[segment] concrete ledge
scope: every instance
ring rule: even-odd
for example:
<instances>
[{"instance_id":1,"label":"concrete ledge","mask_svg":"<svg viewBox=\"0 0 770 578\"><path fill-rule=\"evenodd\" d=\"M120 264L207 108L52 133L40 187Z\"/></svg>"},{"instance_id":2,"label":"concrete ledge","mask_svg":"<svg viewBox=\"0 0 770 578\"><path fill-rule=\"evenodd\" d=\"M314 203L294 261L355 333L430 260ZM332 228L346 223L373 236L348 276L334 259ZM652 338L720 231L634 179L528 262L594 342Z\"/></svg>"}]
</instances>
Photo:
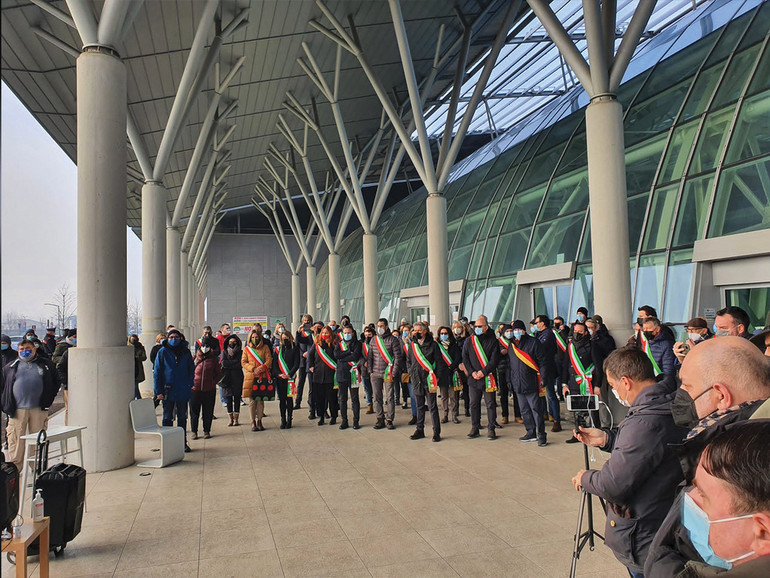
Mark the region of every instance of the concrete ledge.
<instances>
[{"instance_id":1,"label":"concrete ledge","mask_svg":"<svg viewBox=\"0 0 770 578\"><path fill-rule=\"evenodd\" d=\"M762 230L695 241L692 262L706 262L726 260L765 255L770 255L770 229Z\"/></svg>"},{"instance_id":2,"label":"concrete ledge","mask_svg":"<svg viewBox=\"0 0 770 578\"><path fill-rule=\"evenodd\" d=\"M573 279L576 265L574 261L564 263L532 269L521 270L517 273L516 282L518 286L555 281Z\"/></svg>"}]
</instances>

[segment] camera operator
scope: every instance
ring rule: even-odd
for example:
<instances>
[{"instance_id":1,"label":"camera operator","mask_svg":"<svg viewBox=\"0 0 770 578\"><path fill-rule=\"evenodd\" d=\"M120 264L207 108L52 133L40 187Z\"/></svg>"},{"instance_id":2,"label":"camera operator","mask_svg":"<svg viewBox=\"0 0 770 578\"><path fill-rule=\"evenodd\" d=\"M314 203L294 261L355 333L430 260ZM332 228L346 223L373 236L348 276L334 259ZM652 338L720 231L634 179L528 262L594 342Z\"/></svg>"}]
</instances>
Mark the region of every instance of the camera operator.
<instances>
[{"instance_id":1,"label":"camera operator","mask_svg":"<svg viewBox=\"0 0 770 578\"><path fill-rule=\"evenodd\" d=\"M629 408L627 416L616 429L581 428L574 433L580 442L612 453L601 470L580 470L572 480L575 488L598 496L608 502L605 542L619 561L625 565L632 577L643 577L644 563L654 536L674 500L676 488L683 478L677 457L667 446L680 440L687 431L674 423L670 408L674 395L673 377L666 376L656 381L652 364L644 352L632 349L621 349L611 353L604 362L607 383L613 388L613 394L621 404Z\"/></svg>"}]
</instances>

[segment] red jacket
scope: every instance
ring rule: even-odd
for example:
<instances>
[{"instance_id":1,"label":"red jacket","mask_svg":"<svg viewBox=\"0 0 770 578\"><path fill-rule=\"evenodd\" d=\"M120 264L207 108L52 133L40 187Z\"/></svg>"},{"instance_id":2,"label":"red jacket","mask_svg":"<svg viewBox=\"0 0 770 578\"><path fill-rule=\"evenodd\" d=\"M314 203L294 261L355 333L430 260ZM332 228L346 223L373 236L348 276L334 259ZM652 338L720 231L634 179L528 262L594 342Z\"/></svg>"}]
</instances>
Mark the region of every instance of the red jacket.
<instances>
[{"instance_id":1,"label":"red jacket","mask_svg":"<svg viewBox=\"0 0 770 578\"><path fill-rule=\"evenodd\" d=\"M201 355L196 355L195 361L194 382L193 391L214 391L222 375L221 365L218 357L214 354L210 352L206 357L201 358Z\"/></svg>"}]
</instances>

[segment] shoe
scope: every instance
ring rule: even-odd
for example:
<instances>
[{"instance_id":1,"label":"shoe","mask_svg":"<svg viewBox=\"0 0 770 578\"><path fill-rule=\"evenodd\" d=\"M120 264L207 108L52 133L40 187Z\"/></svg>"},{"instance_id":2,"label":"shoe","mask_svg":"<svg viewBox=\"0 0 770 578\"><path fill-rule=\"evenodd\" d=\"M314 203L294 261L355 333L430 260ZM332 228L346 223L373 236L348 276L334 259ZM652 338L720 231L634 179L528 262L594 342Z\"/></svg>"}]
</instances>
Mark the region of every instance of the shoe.
<instances>
[{"instance_id":1,"label":"shoe","mask_svg":"<svg viewBox=\"0 0 770 578\"><path fill-rule=\"evenodd\" d=\"M291 417L287 419L286 429L291 429L292 427L292 419Z\"/></svg>"},{"instance_id":2,"label":"shoe","mask_svg":"<svg viewBox=\"0 0 770 578\"><path fill-rule=\"evenodd\" d=\"M252 421L251 427L251 431L254 432L260 431L258 429L255 421Z\"/></svg>"},{"instance_id":3,"label":"shoe","mask_svg":"<svg viewBox=\"0 0 770 578\"><path fill-rule=\"evenodd\" d=\"M320 426L324 425L325 422L323 417L321 417L317 423L318 426Z\"/></svg>"},{"instance_id":4,"label":"shoe","mask_svg":"<svg viewBox=\"0 0 770 578\"><path fill-rule=\"evenodd\" d=\"M280 424L279 429L286 429L286 423L285 419L282 419Z\"/></svg>"},{"instance_id":5,"label":"shoe","mask_svg":"<svg viewBox=\"0 0 770 578\"><path fill-rule=\"evenodd\" d=\"M233 414L229 414L229 420L228 427L230 427L234 425L234 419Z\"/></svg>"},{"instance_id":6,"label":"shoe","mask_svg":"<svg viewBox=\"0 0 770 578\"><path fill-rule=\"evenodd\" d=\"M368 404L367 407L366 414L369 415L374 413L373 406L372 404Z\"/></svg>"},{"instance_id":7,"label":"shoe","mask_svg":"<svg viewBox=\"0 0 770 578\"><path fill-rule=\"evenodd\" d=\"M339 427L340 430L343 430L348 429L349 425L347 420L343 420Z\"/></svg>"},{"instance_id":8,"label":"shoe","mask_svg":"<svg viewBox=\"0 0 770 578\"><path fill-rule=\"evenodd\" d=\"M335 425L337 422L337 417L335 416L330 419L330 425Z\"/></svg>"},{"instance_id":9,"label":"shoe","mask_svg":"<svg viewBox=\"0 0 770 578\"><path fill-rule=\"evenodd\" d=\"M552 415L548 415L548 421L550 422L554 422L554 419Z\"/></svg>"},{"instance_id":10,"label":"shoe","mask_svg":"<svg viewBox=\"0 0 770 578\"><path fill-rule=\"evenodd\" d=\"M198 436L197 432L191 432L191 439L193 440L197 440L199 436Z\"/></svg>"},{"instance_id":11,"label":"shoe","mask_svg":"<svg viewBox=\"0 0 770 578\"><path fill-rule=\"evenodd\" d=\"M494 423L494 427L497 428L502 428L502 425L496 421Z\"/></svg>"},{"instance_id":12,"label":"shoe","mask_svg":"<svg viewBox=\"0 0 770 578\"><path fill-rule=\"evenodd\" d=\"M414 415L408 423L408 425L415 425L417 421L416 415L415 417Z\"/></svg>"},{"instance_id":13,"label":"shoe","mask_svg":"<svg viewBox=\"0 0 770 578\"><path fill-rule=\"evenodd\" d=\"M455 416L452 418L452 422L455 424L459 424L462 423L457 416Z\"/></svg>"},{"instance_id":14,"label":"shoe","mask_svg":"<svg viewBox=\"0 0 770 578\"><path fill-rule=\"evenodd\" d=\"M552 426L551 431L555 433L557 432L561 432L562 430L562 428L559 421L554 421L553 425Z\"/></svg>"},{"instance_id":15,"label":"shoe","mask_svg":"<svg viewBox=\"0 0 770 578\"><path fill-rule=\"evenodd\" d=\"M441 441L441 438L439 433L434 433L432 440L433 442L437 442Z\"/></svg>"},{"instance_id":16,"label":"shoe","mask_svg":"<svg viewBox=\"0 0 770 578\"><path fill-rule=\"evenodd\" d=\"M543 447L547 446L547 440L543 439L542 440L538 440L537 446L538 445L539 447Z\"/></svg>"},{"instance_id":17,"label":"shoe","mask_svg":"<svg viewBox=\"0 0 770 578\"><path fill-rule=\"evenodd\" d=\"M293 408L295 410L301 409L301 406L299 401L297 402L296 402Z\"/></svg>"},{"instance_id":18,"label":"shoe","mask_svg":"<svg viewBox=\"0 0 770 578\"><path fill-rule=\"evenodd\" d=\"M192 451L189 445L187 444L185 444L185 447L184 452L186 453L190 453Z\"/></svg>"},{"instance_id":19,"label":"shoe","mask_svg":"<svg viewBox=\"0 0 770 578\"><path fill-rule=\"evenodd\" d=\"M361 426L360 426L358 421L354 421L354 423L352 429L356 430L360 429Z\"/></svg>"},{"instance_id":20,"label":"shoe","mask_svg":"<svg viewBox=\"0 0 770 578\"><path fill-rule=\"evenodd\" d=\"M467 436L470 439L478 438L480 434L479 435L479 430L475 429L472 429Z\"/></svg>"},{"instance_id":21,"label":"shoe","mask_svg":"<svg viewBox=\"0 0 770 578\"><path fill-rule=\"evenodd\" d=\"M212 420L214 420L218 419L217 416L213 415L212 416Z\"/></svg>"},{"instance_id":22,"label":"shoe","mask_svg":"<svg viewBox=\"0 0 770 578\"><path fill-rule=\"evenodd\" d=\"M210 439L211 437L211 436L210 432L204 432L203 438L206 439Z\"/></svg>"},{"instance_id":23,"label":"shoe","mask_svg":"<svg viewBox=\"0 0 770 578\"><path fill-rule=\"evenodd\" d=\"M238 426L242 425L239 423L239 413L234 413L233 416L234 414L233 426Z\"/></svg>"},{"instance_id":24,"label":"shoe","mask_svg":"<svg viewBox=\"0 0 770 578\"><path fill-rule=\"evenodd\" d=\"M470 415L469 410L465 410L465 417L470 417Z\"/></svg>"},{"instance_id":25,"label":"shoe","mask_svg":"<svg viewBox=\"0 0 770 578\"><path fill-rule=\"evenodd\" d=\"M257 422L257 427L259 431L264 431L265 429L263 425L262 426L262 421L260 418Z\"/></svg>"},{"instance_id":26,"label":"shoe","mask_svg":"<svg viewBox=\"0 0 770 578\"><path fill-rule=\"evenodd\" d=\"M579 441L574 435L569 439L564 442L567 443L572 444L576 443L579 443Z\"/></svg>"},{"instance_id":27,"label":"shoe","mask_svg":"<svg viewBox=\"0 0 770 578\"><path fill-rule=\"evenodd\" d=\"M501 422L503 425L507 425L509 422L508 418L507 417L503 417L501 418Z\"/></svg>"},{"instance_id":28,"label":"shoe","mask_svg":"<svg viewBox=\"0 0 770 578\"><path fill-rule=\"evenodd\" d=\"M490 431L489 430L488 437L487 435L488 440L496 440L497 438L497 436L494 430Z\"/></svg>"},{"instance_id":29,"label":"shoe","mask_svg":"<svg viewBox=\"0 0 770 578\"><path fill-rule=\"evenodd\" d=\"M516 417L514 421L518 424L522 424L524 423L523 418L519 417Z\"/></svg>"},{"instance_id":30,"label":"shoe","mask_svg":"<svg viewBox=\"0 0 770 578\"><path fill-rule=\"evenodd\" d=\"M328 411L326 411L324 412L324 416L326 419L330 419L331 416L330 415Z\"/></svg>"},{"instance_id":31,"label":"shoe","mask_svg":"<svg viewBox=\"0 0 770 578\"><path fill-rule=\"evenodd\" d=\"M537 441L537 437L534 435L525 434L525 435L519 438L519 441L524 442L533 442Z\"/></svg>"},{"instance_id":32,"label":"shoe","mask_svg":"<svg viewBox=\"0 0 770 578\"><path fill-rule=\"evenodd\" d=\"M311 421L318 419L315 413L310 413L308 416L308 420L312 420Z\"/></svg>"},{"instance_id":33,"label":"shoe","mask_svg":"<svg viewBox=\"0 0 770 578\"><path fill-rule=\"evenodd\" d=\"M387 421L386 424L386 428L389 430L394 430L396 429L392 421Z\"/></svg>"},{"instance_id":34,"label":"shoe","mask_svg":"<svg viewBox=\"0 0 770 578\"><path fill-rule=\"evenodd\" d=\"M441 419L441 423L444 424L449 422L447 421L449 421L447 416L445 416Z\"/></svg>"},{"instance_id":35,"label":"shoe","mask_svg":"<svg viewBox=\"0 0 770 578\"><path fill-rule=\"evenodd\" d=\"M378 430L383 429L386 427L384 421L380 420L379 419L373 427L373 429Z\"/></svg>"},{"instance_id":36,"label":"shoe","mask_svg":"<svg viewBox=\"0 0 770 578\"><path fill-rule=\"evenodd\" d=\"M416 429L414 433L410 436L410 439L413 440L421 439L425 438L424 430L420 429Z\"/></svg>"}]
</instances>

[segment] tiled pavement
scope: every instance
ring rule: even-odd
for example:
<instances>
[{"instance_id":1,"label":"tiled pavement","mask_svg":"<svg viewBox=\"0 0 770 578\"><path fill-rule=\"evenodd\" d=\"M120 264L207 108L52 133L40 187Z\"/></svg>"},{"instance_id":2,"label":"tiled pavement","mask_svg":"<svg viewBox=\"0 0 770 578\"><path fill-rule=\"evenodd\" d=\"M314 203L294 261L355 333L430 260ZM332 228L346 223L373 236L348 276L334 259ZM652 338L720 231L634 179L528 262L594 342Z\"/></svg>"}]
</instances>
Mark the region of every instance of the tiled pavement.
<instances>
[{"instance_id":1,"label":"tiled pavement","mask_svg":"<svg viewBox=\"0 0 770 578\"><path fill-rule=\"evenodd\" d=\"M397 409L396 431L373 430L374 416L362 416L362 429L354 431L307 421L307 409L298 410L292 430L279 430L277 401L266 404L265 432L252 433L247 425L229 428L219 405L211 439L190 442L194 450L183 462L159 471L134 468L87 476L87 509L82 530L60 558L51 560L51 576L200 576L376 576L479 576L568 577L579 498L569 480L584 465L580 446L564 444L569 433L550 434L547 448L517 441L524 432L523 425L506 425L493 443L484 437L468 441L469 418L460 425L445 424L440 443L410 440L409 410ZM601 541L593 553L586 548L578 563L578 575L600 578L628 576ZM154 440L137 439L137 460L150 459ZM596 528L603 533L604 517L597 503ZM14 575L6 559L2 559L3 576ZM597 468L604 457L597 455Z\"/></svg>"}]
</instances>

